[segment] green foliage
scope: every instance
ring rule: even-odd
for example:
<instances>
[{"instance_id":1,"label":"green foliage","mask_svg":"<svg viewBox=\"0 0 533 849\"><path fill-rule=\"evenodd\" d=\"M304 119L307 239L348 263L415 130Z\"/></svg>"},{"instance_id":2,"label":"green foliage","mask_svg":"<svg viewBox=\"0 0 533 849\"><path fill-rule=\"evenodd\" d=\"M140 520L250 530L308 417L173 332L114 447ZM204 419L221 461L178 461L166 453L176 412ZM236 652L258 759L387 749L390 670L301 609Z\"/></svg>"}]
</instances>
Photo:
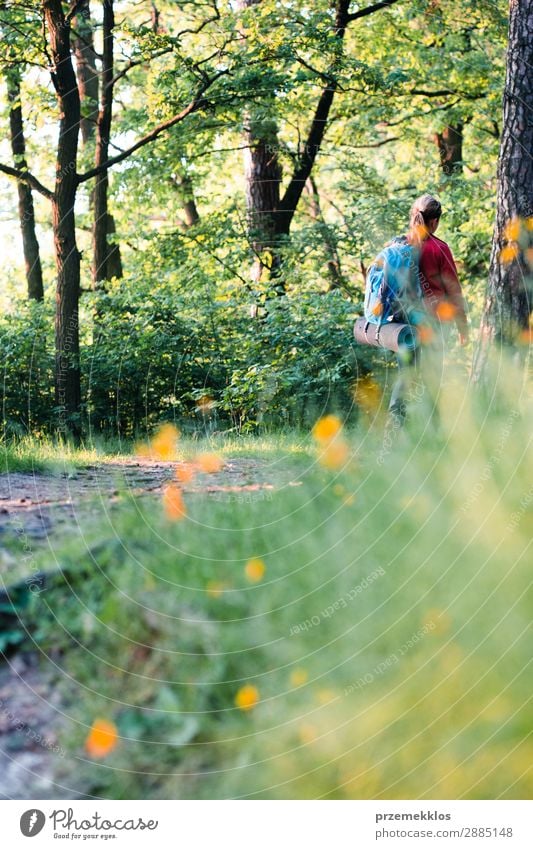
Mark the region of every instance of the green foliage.
<instances>
[{"instance_id":1,"label":"green foliage","mask_svg":"<svg viewBox=\"0 0 533 849\"><path fill-rule=\"evenodd\" d=\"M51 335L52 317L50 306L26 302L21 305L17 316L2 315L0 319L0 356L3 367L2 382L2 405L4 428L4 435L21 435L31 432L38 433L49 426L53 419L54 402L53 381L54 358Z\"/></svg>"},{"instance_id":2,"label":"green foliage","mask_svg":"<svg viewBox=\"0 0 533 849\"><path fill-rule=\"evenodd\" d=\"M241 431L263 424L271 427L308 425L319 409L336 408L348 413L354 402L350 390L357 374L366 372L376 358L365 351L356 353L350 334L355 313L353 305L339 291L318 293L295 286L286 297L266 301L267 316L250 318L251 297L241 284L214 288L210 279L212 256L206 247L199 251L197 242L188 238L189 248L182 248L180 275L173 272L156 288L146 287L139 298L139 280L125 280L95 302L96 315L93 344L84 348L83 368L87 389L89 421L96 431L114 429L126 434L155 425L162 417L176 417L188 427L205 426L205 416L198 414L197 401L204 396L211 398L210 428L234 427ZM175 294L181 274L194 281L193 292ZM161 260L167 250L157 239L157 253Z\"/></svg>"}]
</instances>

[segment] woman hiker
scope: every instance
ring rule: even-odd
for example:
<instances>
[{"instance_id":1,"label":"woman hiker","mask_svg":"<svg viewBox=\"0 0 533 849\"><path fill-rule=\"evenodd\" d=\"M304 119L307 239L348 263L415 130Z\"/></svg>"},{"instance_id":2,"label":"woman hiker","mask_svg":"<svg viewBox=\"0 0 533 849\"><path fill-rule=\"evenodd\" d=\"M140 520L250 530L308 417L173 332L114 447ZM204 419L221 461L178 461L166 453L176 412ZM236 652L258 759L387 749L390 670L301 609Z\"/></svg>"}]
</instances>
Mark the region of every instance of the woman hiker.
<instances>
[{"instance_id":1,"label":"woman hiker","mask_svg":"<svg viewBox=\"0 0 533 849\"><path fill-rule=\"evenodd\" d=\"M461 345L466 345L470 339L465 305L455 263L449 246L435 235L442 213L441 203L429 194L424 194L416 200L412 207L407 241L418 250L419 262L419 279L424 305L431 318L426 330L423 370L424 382L430 393L435 407L442 375L444 355L452 320L457 325ZM389 409L392 419L400 425L404 423L406 412L405 398L412 367L419 364L419 349L407 358L398 358L400 374L393 388Z\"/></svg>"}]
</instances>

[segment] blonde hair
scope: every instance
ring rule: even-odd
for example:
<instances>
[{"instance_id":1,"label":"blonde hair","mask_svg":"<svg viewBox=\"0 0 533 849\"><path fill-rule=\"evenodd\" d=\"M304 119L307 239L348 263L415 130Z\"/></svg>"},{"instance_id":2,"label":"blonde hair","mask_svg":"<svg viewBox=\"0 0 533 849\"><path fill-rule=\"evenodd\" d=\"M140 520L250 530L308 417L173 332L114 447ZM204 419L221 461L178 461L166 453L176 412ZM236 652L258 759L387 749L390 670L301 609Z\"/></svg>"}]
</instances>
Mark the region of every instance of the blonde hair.
<instances>
[{"instance_id":1,"label":"blonde hair","mask_svg":"<svg viewBox=\"0 0 533 849\"><path fill-rule=\"evenodd\" d=\"M415 201L411 209L409 227L409 240L413 242L422 242L427 236L427 226L430 221L436 219L440 219L442 212L441 204L436 198L429 194L424 194Z\"/></svg>"}]
</instances>

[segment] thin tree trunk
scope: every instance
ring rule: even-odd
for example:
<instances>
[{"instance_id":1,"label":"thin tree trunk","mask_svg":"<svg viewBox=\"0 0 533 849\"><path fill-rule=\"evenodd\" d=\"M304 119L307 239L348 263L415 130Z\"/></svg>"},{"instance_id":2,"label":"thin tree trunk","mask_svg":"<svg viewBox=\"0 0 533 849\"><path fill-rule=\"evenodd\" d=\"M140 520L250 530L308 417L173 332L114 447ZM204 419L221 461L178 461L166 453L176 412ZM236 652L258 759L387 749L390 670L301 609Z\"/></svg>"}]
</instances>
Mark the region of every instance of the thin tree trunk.
<instances>
[{"instance_id":1,"label":"thin tree trunk","mask_svg":"<svg viewBox=\"0 0 533 849\"><path fill-rule=\"evenodd\" d=\"M114 57L113 59L114 39L113 32L114 20L113 0L103 0L103 45L102 68L100 87L100 107L97 121L95 167L99 166L108 160L109 144L112 120ZM109 182L108 171L104 170L96 176L93 196L94 212L93 241L93 281L95 285L112 278L111 265L122 273L119 247L108 243L109 226L113 226L108 207L108 192Z\"/></svg>"},{"instance_id":2,"label":"thin tree trunk","mask_svg":"<svg viewBox=\"0 0 533 849\"><path fill-rule=\"evenodd\" d=\"M190 175L182 172L171 175L171 180L178 192L183 208L183 218L178 220L178 227L185 231L199 222L200 218L199 212L196 203L193 184ZM151 22L154 33L161 34L165 32L165 28L161 22L161 13L153 1L151 4Z\"/></svg>"},{"instance_id":3,"label":"thin tree trunk","mask_svg":"<svg viewBox=\"0 0 533 849\"><path fill-rule=\"evenodd\" d=\"M79 316L78 312L80 285L80 256L76 242L74 207L77 185L76 165L80 120L80 99L70 51L70 26L64 15L61 0L44 0L43 6L50 39L51 57L53 62L52 79L58 98L60 113L59 137L57 151L55 189L52 199L52 216L57 269L56 326L56 402L59 412L59 430L79 436L81 430L80 415L81 398L79 352Z\"/></svg>"},{"instance_id":4,"label":"thin tree trunk","mask_svg":"<svg viewBox=\"0 0 533 849\"><path fill-rule=\"evenodd\" d=\"M123 274L123 270L119 245L116 243L112 242L108 244L107 265L107 269L108 279L117 278L122 278ZM116 231L114 217L108 213L108 222L107 231L108 235L114 235Z\"/></svg>"},{"instance_id":5,"label":"thin tree trunk","mask_svg":"<svg viewBox=\"0 0 533 849\"><path fill-rule=\"evenodd\" d=\"M171 179L178 192L182 204L183 214L183 219L177 223L181 230L186 230L199 222L200 218L195 199L193 186L191 177L187 174L174 174Z\"/></svg>"},{"instance_id":6,"label":"thin tree trunk","mask_svg":"<svg viewBox=\"0 0 533 849\"><path fill-rule=\"evenodd\" d=\"M480 339L474 362L474 378L477 382L483 377L491 343L512 344L521 330L528 327L531 304L531 274L521 249L519 233L509 233L508 223L516 219L518 231L525 235L524 226L518 222L533 217L533 81L533 0L511 0L506 81L503 102L503 123L498 166L498 205L492 247L488 287L480 331ZM509 255L516 252L516 258L509 262ZM501 255L507 241L509 250Z\"/></svg>"},{"instance_id":7,"label":"thin tree trunk","mask_svg":"<svg viewBox=\"0 0 533 849\"><path fill-rule=\"evenodd\" d=\"M435 141L439 151L440 162L443 173L447 176L455 174L459 174L463 172L463 153L462 149L463 141L463 132L464 126L462 122L456 125L445 127L442 133L435 133Z\"/></svg>"},{"instance_id":8,"label":"thin tree trunk","mask_svg":"<svg viewBox=\"0 0 533 849\"><path fill-rule=\"evenodd\" d=\"M335 73L346 29L351 19L349 12L350 0L337 0L334 26L337 43L335 47L337 54L329 69L329 79L321 93L301 157L283 196L280 201L276 218L276 226L277 234L281 236L289 234L294 215L306 183L310 175L322 143L333 99L338 86Z\"/></svg>"},{"instance_id":9,"label":"thin tree trunk","mask_svg":"<svg viewBox=\"0 0 533 849\"><path fill-rule=\"evenodd\" d=\"M306 188L309 195L311 215L317 223L320 228L327 259L327 265L329 280L329 291L336 289L341 288L343 281L340 259L335 238L332 232L324 219L320 203L320 198L316 182L311 174L306 184Z\"/></svg>"},{"instance_id":10,"label":"thin tree trunk","mask_svg":"<svg viewBox=\"0 0 533 849\"><path fill-rule=\"evenodd\" d=\"M22 237L28 298L42 301L44 297L39 245L36 234L33 196L31 187L26 183L18 179L17 184L19 218ZM15 65L6 72L6 80L9 105L9 113L11 145L15 167L26 172L27 168L24 131L21 100L21 83L19 66Z\"/></svg>"}]
</instances>

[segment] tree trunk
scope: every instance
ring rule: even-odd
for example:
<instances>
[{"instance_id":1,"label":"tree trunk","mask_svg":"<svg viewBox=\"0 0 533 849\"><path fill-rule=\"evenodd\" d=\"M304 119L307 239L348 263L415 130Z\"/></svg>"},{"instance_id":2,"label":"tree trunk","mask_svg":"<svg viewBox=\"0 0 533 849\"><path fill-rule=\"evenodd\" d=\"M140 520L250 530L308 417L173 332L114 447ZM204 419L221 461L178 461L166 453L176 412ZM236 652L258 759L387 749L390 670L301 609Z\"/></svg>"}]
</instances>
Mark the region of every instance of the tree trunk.
<instances>
[{"instance_id":1,"label":"tree trunk","mask_svg":"<svg viewBox=\"0 0 533 849\"><path fill-rule=\"evenodd\" d=\"M328 74L329 79L321 93L306 141L303 152L283 197L280 201L276 218L276 228L278 236L288 236L294 215L306 183L310 175L323 140L329 115L335 92L338 86L335 75L347 26L351 19L349 12L350 0L337 0L334 29L337 42L334 47L336 54L330 66Z\"/></svg>"},{"instance_id":2,"label":"tree trunk","mask_svg":"<svg viewBox=\"0 0 533 849\"><path fill-rule=\"evenodd\" d=\"M282 172L278 157L278 147L277 126L273 119L250 114L246 118L248 126L246 133L245 164L246 200L249 238L256 258L252 271L252 278L259 282L265 270L270 277L275 277L279 266L279 247L277 243L276 212L279 205L281 178Z\"/></svg>"},{"instance_id":3,"label":"tree trunk","mask_svg":"<svg viewBox=\"0 0 533 849\"><path fill-rule=\"evenodd\" d=\"M182 204L184 218L177 223L181 230L186 230L199 222L200 218L195 199L193 186L191 177L187 174L173 174L171 179L177 190Z\"/></svg>"},{"instance_id":4,"label":"tree trunk","mask_svg":"<svg viewBox=\"0 0 533 849\"><path fill-rule=\"evenodd\" d=\"M90 17L90 0L85 0L80 6L75 19L73 43L76 61L76 71L82 111L81 124L81 135L84 146L94 140L98 115L98 74L96 64L96 53L94 47L94 35Z\"/></svg>"},{"instance_id":5,"label":"tree trunk","mask_svg":"<svg viewBox=\"0 0 533 849\"><path fill-rule=\"evenodd\" d=\"M435 133L435 141L439 150L441 169L446 176L450 176L454 174L459 174L463 172L463 154L462 150L464 125L460 123L456 125L445 127L442 133Z\"/></svg>"},{"instance_id":6,"label":"tree trunk","mask_svg":"<svg viewBox=\"0 0 533 849\"><path fill-rule=\"evenodd\" d=\"M52 63L52 80L57 94L60 112L59 136L57 150L55 190L52 200L52 214L57 273L56 316L55 332L56 338L56 402L59 414L59 430L79 436L81 430L80 415L81 396L79 354L79 319L78 312L80 285L80 256L76 242L74 208L77 186L76 162L80 124L80 99L70 51L70 25L64 15L61 0L44 0L44 14L49 35Z\"/></svg>"},{"instance_id":7,"label":"tree trunk","mask_svg":"<svg viewBox=\"0 0 533 849\"><path fill-rule=\"evenodd\" d=\"M93 281L95 285L112 278L111 263L115 271L119 270L122 277L122 264L120 260L120 250L118 244L110 245L107 238L112 220L108 210L108 192L109 182L108 171L104 170L96 176L93 197L94 213L93 236ZM114 39L113 32L114 20L113 0L103 0L103 49L100 98L100 107L97 121L95 167L99 166L108 160L109 145L112 119L114 58L113 59Z\"/></svg>"},{"instance_id":8,"label":"tree trunk","mask_svg":"<svg viewBox=\"0 0 533 849\"><path fill-rule=\"evenodd\" d=\"M255 257L251 272L251 278L258 283L265 271L269 277L275 277L279 266L279 250L276 240L276 212L279 206L282 171L278 156L279 146L276 121L271 115L265 116L265 107L248 110L244 117L246 146L244 153L247 219L248 234ZM243 10L258 5L262 0L238 0L238 8Z\"/></svg>"},{"instance_id":9,"label":"tree trunk","mask_svg":"<svg viewBox=\"0 0 533 849\"><path fill-rule=\"evenodd\" d=\"M513 344L520 332L528 327L531 304L531 275L525 260L522 240L530 235L519 219L531 219L533 215L533 82L533 0L511 0L506 80L503 102L503 123L498 166L498 205L492 247L488 287L480 331L480 340L474 363L474 379L479 380L483 376L491 343ZM514 221L517 226L507 226Z\"/></svg>"},{"instance_id":10,"label":"tree trunk","mask_svg":"<svg viewBox=\"0 0 533 849\"><path fill-rule=\"evenodd\" d=\"M122 278L123 274L123 270L119 245L113 242L108 243L107 268L108 279L117 278ZM116 232L114 219L112 215L108 214L108 220L107 231L108 235L112 235Z\"/></svg>"},{"instance_id":11,"label":"tree trunk","mask_svg":"<svg viewBox=\"0 0 533 849\"><path fill-rule=\"evenodd\" d=\"M321 231L324 248L327 257L327 265L329 280L329 291L341 288L343 283L343 279L341 269L340 257L337 248L337 244L334 235L324 219L320 203L320 198L316 182L311 175L306 184L306 188L309 195L311 216L315 220Z\"/></svg>"},{"instance_id":12,"label":"tree trunk","mask_svg":"<svg viewBox=\"0 0 533 849\"><path fill-rule=\"evenodd\" d=\"M39 244L36 236L34 207L32 189L27 183L17 180L19 218L22 237L28 298L42 301L44 296ZM20 71L18 65L15 65L6 72L6 80L9 105L9 112L11 145L15 167L25 172L28 168L26 159L25 144L21 99Z\"/></svg>"}]
</instances>

